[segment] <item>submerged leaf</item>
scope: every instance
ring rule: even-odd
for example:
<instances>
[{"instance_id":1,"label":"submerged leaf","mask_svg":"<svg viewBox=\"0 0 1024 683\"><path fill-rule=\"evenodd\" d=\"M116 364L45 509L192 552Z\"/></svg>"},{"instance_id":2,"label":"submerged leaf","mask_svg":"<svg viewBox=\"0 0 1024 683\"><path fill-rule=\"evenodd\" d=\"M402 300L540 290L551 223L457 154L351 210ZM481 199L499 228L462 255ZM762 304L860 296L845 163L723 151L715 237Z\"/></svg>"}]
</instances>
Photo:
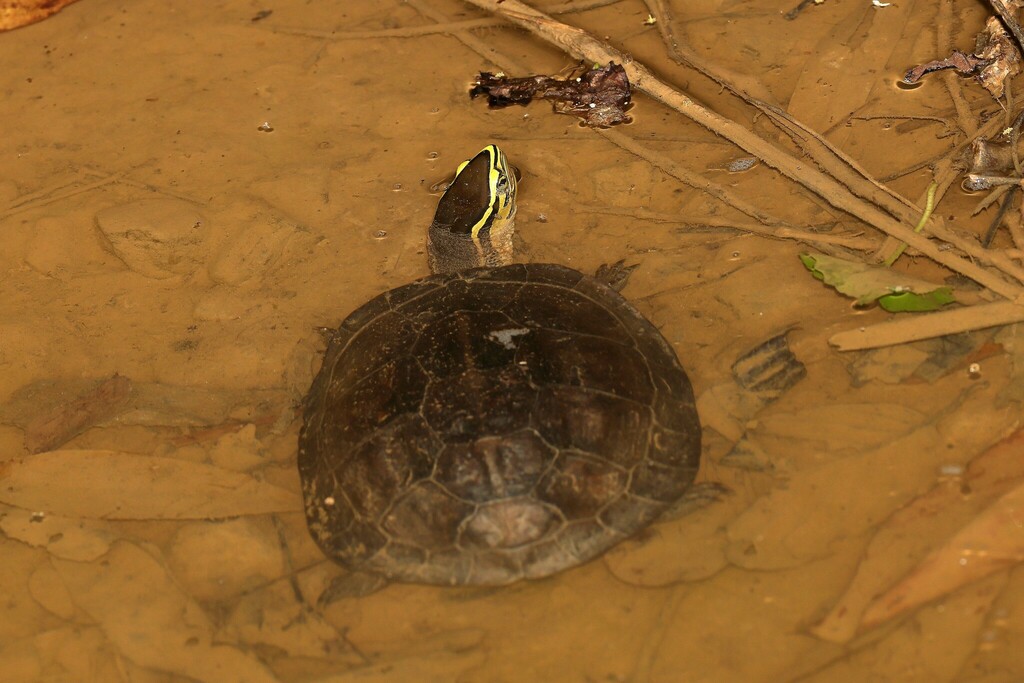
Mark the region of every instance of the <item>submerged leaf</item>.
<instances>
[{"instance_id":1,"label":"submerged leaf","mask_svg":"<svg viewBox=\"0 0 1024 683\"><path fill-rule=\"evenodd\" d=\"M1024 534L1012 511L1019 506L1024 474L1024 461L1019 456L1024 443L1024 429L990 447L972 461L961 481L941 481L930 491L913 500L889 517L876 532L849 586L827 616L810 630L815 635L831 642L848 642L862 629L870 627L930 600L951 593L958 588L1015 562L1024 561ZM933 537L944 537L948 539L938 551L933 548Z\"/></svg>"},{"instance_id":2,"label":"submerged leaf","mask_svg":"<svg viewBox=\"0 0 1024 683\"><path fill-rule=\"evenodd\" d=\"M932 311L955 301L952 289L948 287L943 286L923 294L907 291L897 292L878 298L878 304L885 310L891 312L915 312Z\"/></svg>"},{"instance_id":3,"label":"submerged leaf","mask_svg":"<svg viewBox=\"0 0 1024 683\"><path fill-rule=\"evenodd\" d=\"M127 377L116 375L100 383L89 391L70 401L62 401L60 405L36 415L25 427L25 446L32 454L53 449L65 443L88 428L120 413L127 406L132 389L132 383Z\"/></svg>"},{"instance_id":4,"label":"submerged leaf","mask_svg":"<svg viewBox=\"0 0 1024 683\"><path fill-rule=\"evenodd\" d=\"M862 626L869 628L998 571L1024 562L1024 529L1021 522L1024 517L1024 483L1004 495L963 529L934 551L900 582L869 605L864 613Z\"/></svg>"},{"instance_id":5,"label":"submerged leaf","mask_svg":"<svg viewBox=\"0 0 1024 683\"><path fill-rule=\"evenodd\" d=\"M100 450L58 450L35 455L0 465L0 502L25 509L77 517L100 519L208 519L301 510L302 505L298 494L238 472L178 459Z\"/></svg>"},{"instance_id":6,"label":"submerged leaf","mask_svg":"<svg viewBox=\"0 0 1024 683\"><path fill-rule=\"evenodd\" d=\"M862 307L876 302L884 309L891 312L914 311L918 312L935 310L955 301L952 289L905 275L886 267L875 266L819 254L802 253L800 258L804 265L817 278L844 294L855 299L855 304Z\"/></svg>"},{"instance_id":7,"label":"submerged leaf","mask_svg":"<svg viewBox=\"0 0 1024 683\"><path fill-rule=\"evenodd\" d=\"M183 592L158 558L134 544L121 541L113 545L103 562L77 562L56 559L54 566L77 606L97 624L120 654L138 666L172 674L176 680L185 679L211 683L275 683L279 679L255 656L236 646L219 643L214 625L197 602Z\"/></svg>"}]
</instances>

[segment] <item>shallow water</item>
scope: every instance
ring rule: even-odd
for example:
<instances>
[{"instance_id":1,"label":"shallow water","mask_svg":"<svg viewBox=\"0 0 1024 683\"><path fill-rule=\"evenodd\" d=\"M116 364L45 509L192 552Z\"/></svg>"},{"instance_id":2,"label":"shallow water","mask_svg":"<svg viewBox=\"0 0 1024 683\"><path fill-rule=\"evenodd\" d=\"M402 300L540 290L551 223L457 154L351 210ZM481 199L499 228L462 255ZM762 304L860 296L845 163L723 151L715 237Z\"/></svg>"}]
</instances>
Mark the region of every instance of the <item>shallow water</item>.
<instances>
[{"instance_id":1,"label":"shallow water","mask_svg":"<svg viewBox=\"0 0 1024 683\"><path fill-rule=\"evenodd\" d=\"M813 246L732 229L753 220L541 103L495 111L466 93L479 70L562 71L574 61L522 31L487 23L394 35L394 30L487 17L455 0L384 3L79 1L44 22L0 35L0 231L0 458L2 462L0 656L7 681L682 681L1014 681L1024 676L1024 576L1014 563L870 627L858 625L865 607L1024 476L1012 455L979 472L962 469L1020 424L1021 347L1013 327L869 352L838 353L827 344L832 334L890 318L878 308L859 310L809 275L796 257ZM429 189L491 140L499 143L523 173L518 224L520 259L563 263L587 271L619 257L640 265L623 293L662 330L690 374L705 427L701 481L721 483L728 493L686 514L673 515L589 564L544 580L485 590L399 585L316 609L316 597L342 569L322 559L304 527L295 461L298 403L314 377L324 344L321 331L376 294L427 274L424 238L437 199ZM908 93L892 86L908 67L937 57L932 4L912 1L884 8L831 0L786 22L778 2L673 2L675 35L715 69L757 79L759 89L882 178L948 151L957 116L939 77ZM616 129L794 226L874 233L762 164L737 174L726 170L746 153L637 93L632 124ZM624 0L561 17L609 40L709 107L787 146L770 124L695 72L672 63L644 5ZM807 376L772 403L739 388L731 369L738 357L785 331ZM954 191L938 207L955 229L982 234L991 214L970 218L975 199ZM955 3L954 43L968 49L986 17L981 3ZM927 168L895 176L890 186L916 201L931 178ZM1001 117L999 106L972 81L961 82L968 108ZM940 280L948 274L920 258L900 261L917 276ZM502 54L490 62L456 38L463 30ZM993 554L1006 551L1006 534L991 539Z\"/></svg>"}]
</instances>

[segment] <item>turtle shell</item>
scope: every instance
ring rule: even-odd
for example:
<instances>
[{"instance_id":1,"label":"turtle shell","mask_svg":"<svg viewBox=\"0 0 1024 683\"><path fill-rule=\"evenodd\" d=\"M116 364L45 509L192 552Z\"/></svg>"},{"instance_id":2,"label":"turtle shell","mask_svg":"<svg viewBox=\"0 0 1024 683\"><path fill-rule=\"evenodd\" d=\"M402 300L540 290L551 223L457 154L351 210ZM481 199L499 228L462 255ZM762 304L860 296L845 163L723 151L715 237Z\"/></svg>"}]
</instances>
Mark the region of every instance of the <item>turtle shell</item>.
<instances>
[{"instance_id":1,"label":"turtle shell","mask_svg":"<svg viewBox=\"0 0 1024 683\"><path fill-rule=\"evenodd\" d=\"M668 342L635 308L608 286L575 270L554 264L520 264L432 276L381 294L351 314L334 334L305 404L298 459L308 527L325 554L350 568L378 572L396 580L437 584L504 584L523 578L542 577L589 560L647 525L687 490L699 469L701 431L690 383Z\"/></svg>"}]
</instances>

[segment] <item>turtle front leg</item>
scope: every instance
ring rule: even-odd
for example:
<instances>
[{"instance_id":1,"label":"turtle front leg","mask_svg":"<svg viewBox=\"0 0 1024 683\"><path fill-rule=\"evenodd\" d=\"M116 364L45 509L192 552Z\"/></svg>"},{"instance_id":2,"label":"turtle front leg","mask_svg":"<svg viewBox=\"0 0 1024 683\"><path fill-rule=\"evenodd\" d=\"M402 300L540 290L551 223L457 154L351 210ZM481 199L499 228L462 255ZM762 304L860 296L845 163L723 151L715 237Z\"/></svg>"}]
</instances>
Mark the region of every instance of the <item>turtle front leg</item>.
<instances>
[{"instance_id":1,"label":"turtle front leg","mask_svg":"<svg viewBox=\"0 0 1024 683\"><path fill-rule=\"evenodd\" d=\"M602 264L597 270L595 274L595 278L610 287L619 293L626 285L631 274L640 264L626 266L623 258L613 264Z\"/></svg>"}]
</instances>

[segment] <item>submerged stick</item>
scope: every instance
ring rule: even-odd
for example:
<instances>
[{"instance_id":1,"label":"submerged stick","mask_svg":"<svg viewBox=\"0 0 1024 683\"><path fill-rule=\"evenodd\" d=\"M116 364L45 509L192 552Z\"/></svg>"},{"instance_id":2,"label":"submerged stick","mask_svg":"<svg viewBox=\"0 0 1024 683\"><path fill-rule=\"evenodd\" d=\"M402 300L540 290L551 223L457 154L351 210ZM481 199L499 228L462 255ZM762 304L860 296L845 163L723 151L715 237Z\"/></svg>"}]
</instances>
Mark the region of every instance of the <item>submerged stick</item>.
<instances>
[{"instance_id":1,"label":"submerged stick","mask_svg":"<svg viewBox=\"0 0 1024 683\"><path fill-rule=\"evenodd\" d=\"M1009 302L997 302L932 313L925 315L909 317L838 333L829 339L829 343L841 351L861 350L894 345L969 331L1005 325L1024 321L1024 306Z\"/></svg>"},{"instance_id":2,"label":"submerged stick","mask_svg":"<svg viewBox=\"0 0 1024 683\"><path fill-rule=\"evenodd\" d=\"M740 125L703 107L656 77L643 65L578 28L561 23L517 0L467 0L471 4L508 19L580 59L603 64L613 61L623 64L633 86L713 132L724 137L824 199L837 208L855 216L885 233L906 243L931 259L1007 298L1013 299L1024 294L1024 288L957 255L942 250L931 239L917 233L886 212L852 194L849 188L810 165L787 154Z\"/></svg>"}]
</instances>

